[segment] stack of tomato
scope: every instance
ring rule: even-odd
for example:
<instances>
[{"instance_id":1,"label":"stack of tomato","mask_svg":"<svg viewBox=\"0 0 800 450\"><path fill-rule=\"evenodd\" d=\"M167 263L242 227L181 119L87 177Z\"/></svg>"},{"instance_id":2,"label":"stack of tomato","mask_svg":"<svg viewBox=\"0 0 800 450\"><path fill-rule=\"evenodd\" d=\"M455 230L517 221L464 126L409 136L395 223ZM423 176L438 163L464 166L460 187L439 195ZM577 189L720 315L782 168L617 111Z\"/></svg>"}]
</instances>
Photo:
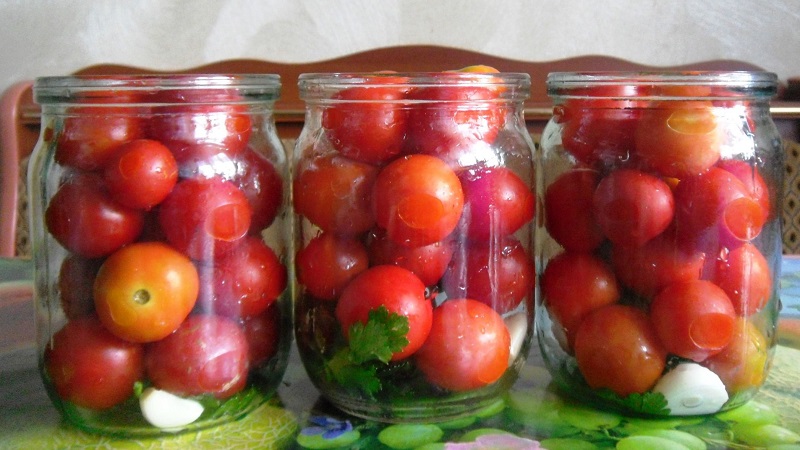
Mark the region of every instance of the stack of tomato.
<instances>
[{"instance_id":1,"label":"stack of tomato","mask_svg":"<svg viewBox=\"0 0 800 450\"><path fill-rule=\"evenodd\" d=\"M152 387L181 397L227 399L244 390L258 373L276 385L285 363L266 364L278 353L287 331L281 331L279 298L287 286L287 273L282 261L283 242L273 239L271 247L261 235L283 211L283 172L284 157L279 149L271 146L260 121L267 117L269 102L246 100L236 90L237 79L231 78L224 88L203 86L203 78L131 78L129 89L100 89L102 79L56 114L45 99L43 145L55 164L49 173L57 179L43 207L44 227L55 242L48 240L49 256L61 264L53 273L49 297L51 326L66 323L50 337L44 351L44 373L58 404L100 411L115 407L124 408L108 420L113 427L114 417L131 416L123 409L138 407L133 386ZM43 80L36 87L43 92L58 82ZM103 429L103 424L81 423L83 427ZM268 78L266 88L277 89L277 81ZM66 320L59 320L58 304ZM213 417L213 411L207 410L204 417ZM143 91L142 84L156 86Z\"/></svg>"},{"instance_id":2,"label":"stack of tomato","mask_svg":"<svg viewBox=\"0 0 800 450\"><path fill-rule=\"evenodd\" d=\"M676 364L695 363L711 371L738 404L763 383L768 366L777 301L774 290L780 250L776 199L780 188L780 151L764 100L747 98L747 90L732 91L715 84L650 83L611 77L612 82L594 84L583 78L584 87L566 88L542 139L545 184L544 221L548 237L543 256L546 262L541 282L543 314L553 322L541 321L540 335L558 340L565 354L558 357L551 347L544 346L558 379L573 387L580 385L562 362L572 360L588 387L609 390L621 397L650 392Z\"/></svg>"},{"instance_id":3,"label":"stack of tomato","mask_svg":"<svg viewBox=\"0 0 800 450\"><path fill-rule=\"evenodd\" d=\"M516 371L507 369L516 361L531 313L534 272L530 251L534 198L532 191L532 150L519 109L520 97L526 93L527 76L501 73L482 65L460 71L425 74L369 74L311 75L301 78L301 87L312 114L296 146L293 192L298 231L296 264L300 293L297 303L297 342L312 379L326 396L355 414L383 419L402 416L401 409L447 393L476 391ZM481 404L464 394L457 412L463 415ZM420 417L438 414L431 408L417 408ZM381 321L375 313L380 309L388 314ZM517 323L510 334L508 323Z\"/></svg>"}]
</instances>

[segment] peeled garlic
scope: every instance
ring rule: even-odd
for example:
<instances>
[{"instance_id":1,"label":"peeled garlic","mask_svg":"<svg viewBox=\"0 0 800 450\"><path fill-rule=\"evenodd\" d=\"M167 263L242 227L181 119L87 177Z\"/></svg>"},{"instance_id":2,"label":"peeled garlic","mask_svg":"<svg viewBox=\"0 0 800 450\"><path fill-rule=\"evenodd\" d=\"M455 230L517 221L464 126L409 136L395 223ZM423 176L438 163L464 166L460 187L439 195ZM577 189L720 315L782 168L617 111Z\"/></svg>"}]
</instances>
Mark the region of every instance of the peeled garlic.
<instances>
[{"instance_id":1,"label":"peeled garlic","mask_svg":"<svg viewBox=\"0 0 800 450\"><path fill-rule=\"evenodd\" d=\"M161 390L151 387L147 387L142 393L139 399L140 408L145 419L152 425L166 431L176 431L197 420L203 412L203 406L198 402L194 400L180 397L166 391Z\"/></svg>"},{"instance_id":2,"label":"peeled garlic","mask_svg":"<svg viewBox=\"0 0 800 450\"><path fill-rule=\"evenodd\" d=\"M509 316L504 319L505 323L510 335L510 342L509 365L513 364L517 357L524 343L528 327L526 314L523 311Z\"/></svg>"},{"instance_id":3,"label":"peeled garlic","mask_svg":"<svg viewBox=\"0 0 800 450\"><path fill-rule=\"evenodd\" d=\"M700 415L718 412L727 401L729 397L724 385L719 377L713 372L707 368L695 363L681 363L661 378L653 389L653 391L662 393L668 402L668 406L672 415Z\"/></svg>"}]
</instances>

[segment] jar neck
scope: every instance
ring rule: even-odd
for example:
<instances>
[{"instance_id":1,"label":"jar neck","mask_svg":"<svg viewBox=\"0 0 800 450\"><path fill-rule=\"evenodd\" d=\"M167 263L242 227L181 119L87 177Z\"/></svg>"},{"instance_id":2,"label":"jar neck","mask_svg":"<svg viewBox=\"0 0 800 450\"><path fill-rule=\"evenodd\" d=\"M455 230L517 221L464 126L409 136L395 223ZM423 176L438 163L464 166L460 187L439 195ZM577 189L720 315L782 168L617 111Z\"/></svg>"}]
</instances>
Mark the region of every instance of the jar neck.
<instances>
[{"instance_id":1,"label":"jar neck","mask_svg":"<svg viewBox=\"0 0 800 450\"><path fill-rule=\"evenodd\" d=\"M583 73L567 72L558 72L549 74L547 80L548 94L557 101L571 99L591 100L595 99L612 100L643 100L664 101L721 100L751 102L767 102L777 94L777 75L767 72L756 72L737 71L733 72L587 72Z\"/></svg>"}]
</instances>

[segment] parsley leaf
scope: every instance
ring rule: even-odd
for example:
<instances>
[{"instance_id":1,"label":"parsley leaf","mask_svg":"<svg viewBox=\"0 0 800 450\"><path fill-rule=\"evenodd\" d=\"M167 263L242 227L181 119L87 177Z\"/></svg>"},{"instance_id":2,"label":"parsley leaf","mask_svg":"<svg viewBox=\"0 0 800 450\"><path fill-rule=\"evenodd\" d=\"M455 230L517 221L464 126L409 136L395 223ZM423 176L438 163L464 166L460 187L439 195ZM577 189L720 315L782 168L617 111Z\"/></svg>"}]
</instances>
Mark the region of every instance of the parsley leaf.
<instances>
[{"instance_id":1,"label":"parsley leaf","mask_svg":"<svg viewBox=\"0 0 800 450\"><path fill-rule=\"evenodd\" d=\"M621 397L612 391L607 389L597 391L598 395L617 404L630 411L646 414L659 415L669 415L670 411L668 407L668 402L662 393L658 392L633 393L625 397Z\"/></svg>"},{"instance_id":2,"label":"parsley leaf","mask_svg":"<svg viewBox=\"0 0 800 450\"><path fill-rule=\"evenodd\" d=\"M394 313L390 313L384 305L370 311L366 323L357 322L350 327L349 334L349 346L336 353L326 364L326 370L330 378L345 387L359 390L373 397L382 388L380 380L377 375L379 364L387 365L393 354L403 349L408 343L407 335L409 330L409 323L407 317Z\"/></svg>"}]
</instances>

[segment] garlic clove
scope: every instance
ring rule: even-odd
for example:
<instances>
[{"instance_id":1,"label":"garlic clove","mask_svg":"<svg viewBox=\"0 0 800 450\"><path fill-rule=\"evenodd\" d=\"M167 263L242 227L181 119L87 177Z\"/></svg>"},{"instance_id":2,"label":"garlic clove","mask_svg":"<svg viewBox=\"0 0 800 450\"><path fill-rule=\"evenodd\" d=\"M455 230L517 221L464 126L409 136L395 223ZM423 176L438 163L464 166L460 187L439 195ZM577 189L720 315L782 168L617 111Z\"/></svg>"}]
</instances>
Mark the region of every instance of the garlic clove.
<instances>
[{"instance_id":1,"label":"garlic clove","mask_svg":"<svg viewBox=\"0 0 800 450\"><path fill-rule=\"evenodd\" d=\"M713 372L707 368L695 363L681 363L669 372L662 376L653 389L653 391L662 393L666 399L672 415L700 415L718 412L728 400L729 396L721 379Z\"/></svg>"},{"instance_id":2,"label":"garlic clove","mask_svg":"<svg viewBox=\"0 0 800 450\"><path fill-rule=\"evenodd\" d=\"M192 399L183 398L163 390L161 390L151 387L147 387L142 393L139 399L140 408L145 419L152 425L166 431L177 431L197 420L203 412L203 407L199 402Z\"/></svg>"},{"instance_id":3,"label":"garlic clove","mask_svg":"<svg viewBox=\"0 0 800 450\"><path fill-rule=\"evenodd\" d=\"M505 323L510 335L510 342L509 365L512 365L516 359L525 341L528 327L526 312L520 312L509 316L504 319Z\"/></svg>"}]
</instances>

